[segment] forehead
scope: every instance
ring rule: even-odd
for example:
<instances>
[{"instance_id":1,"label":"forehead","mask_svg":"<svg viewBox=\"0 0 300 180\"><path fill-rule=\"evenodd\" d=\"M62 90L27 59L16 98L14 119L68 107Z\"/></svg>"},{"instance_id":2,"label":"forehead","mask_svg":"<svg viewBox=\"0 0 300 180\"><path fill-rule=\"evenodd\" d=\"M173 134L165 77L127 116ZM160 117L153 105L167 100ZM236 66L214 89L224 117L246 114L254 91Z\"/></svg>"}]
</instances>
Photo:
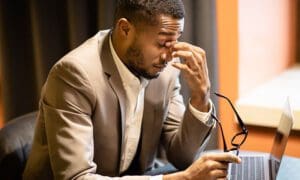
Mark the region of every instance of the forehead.
<instances>
[{"instance_id":1,"label":"forehead","mask_svg":"<svg viewBox=\"0 0 300 180\"><path fill-rule=\"evenodd\" d=\"M158 30L159 35L170 36L180 36L182 34L184 27L184 19L176 19L169 16L165 16L163 15L159 17L160 22L159 25Z\"/></svg>"},{"instance_id":2,"label":"forehead","mask_svg":"<svg viewBox=\"0 0 300 180\"><path fill-rule=\"evenodd\" d=\"M138 32L150 38L154 38L156 39L157 37L161 39L170 39L175 40L182 34L184 27L184 19L177 19L173 18L170 16L160 15L162 16L158 16L158 23L154 25L150 25L142 24L139 25L138 29L142 30Z\"/></svg>"}]
</instances>

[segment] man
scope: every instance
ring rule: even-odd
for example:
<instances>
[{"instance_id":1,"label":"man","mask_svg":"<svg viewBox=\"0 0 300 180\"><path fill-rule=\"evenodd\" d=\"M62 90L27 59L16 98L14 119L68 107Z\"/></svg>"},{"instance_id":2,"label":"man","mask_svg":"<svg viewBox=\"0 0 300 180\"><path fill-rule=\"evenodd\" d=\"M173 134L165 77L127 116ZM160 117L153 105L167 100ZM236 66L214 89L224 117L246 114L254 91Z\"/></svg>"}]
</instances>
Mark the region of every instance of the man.
<instances>
[{"instance_id":1,"label":"man","mask_svg":"<svg viewBox=\"0 0 300 180\"><path fill-rule=\"evenodd\" d=\"M210 118L213 108L210 98L210 84L206 62L205 52L200 48L184 42L177 41L183 31L184 17L184 9L181 0L119 0L117 6L113 30L102 31L62 58L51 70L42 92L38 118L32 150L25 169L24 179L108 179L114 177L118 177L122 179L204 179L226 178L228 162L240 162L239 158L231 154L226 153L205 155L196 160L197 155L206 142L214 123ZM157 149L160 143L164 145L168 159L179 171L173 174L154 176L142 176L145 172L152 169ZM187 109L183 104L178 77L181 70L189 87L191 95Z\"/></svg>"}]
</instances>

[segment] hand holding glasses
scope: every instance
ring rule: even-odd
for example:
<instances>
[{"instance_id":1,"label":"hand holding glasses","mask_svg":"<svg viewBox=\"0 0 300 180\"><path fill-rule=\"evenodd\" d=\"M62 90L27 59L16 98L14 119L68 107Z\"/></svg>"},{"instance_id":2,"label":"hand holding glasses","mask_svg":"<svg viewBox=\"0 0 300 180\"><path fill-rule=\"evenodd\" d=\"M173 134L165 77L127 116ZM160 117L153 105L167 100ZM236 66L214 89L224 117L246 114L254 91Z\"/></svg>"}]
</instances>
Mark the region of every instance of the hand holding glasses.
<instances>
[{"instance_id":1,"label":"hand holding glasses","mask_svg":"<svg viewBox=\"0 0 300 180\"><path fill-rule=\"evenodd\" d=\"M229 149L227 147L225 138L221 122L214 114L211 114L212 118L215 119L218 124L220 128L223 142L224 152L236 151L236 155L238 156L240 147L245 141L247 137L248 133L248 131L245 125L239 115L237 111L230 100L230 99L225 96L221 95L222 94L214 93L219 97L224 98L230 105L233 110L236 117L238 121L241 131L234 135L232 139L231 140L231 144L233 147Z\"/></svg>"}]
</instances>

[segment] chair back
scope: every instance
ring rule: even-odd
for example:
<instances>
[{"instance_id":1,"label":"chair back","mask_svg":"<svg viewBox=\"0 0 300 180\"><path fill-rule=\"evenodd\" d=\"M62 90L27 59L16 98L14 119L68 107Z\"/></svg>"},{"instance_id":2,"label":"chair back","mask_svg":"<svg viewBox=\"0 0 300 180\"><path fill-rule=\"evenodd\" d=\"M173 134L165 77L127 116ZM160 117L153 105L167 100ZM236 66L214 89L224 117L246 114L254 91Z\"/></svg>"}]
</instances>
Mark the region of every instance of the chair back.
<instances>
[{"instance_id":1,"label":"chair back","mask_svg":"<svg viewBox=\"0 0 300 180\"><path fill-rule=\"evenodd\" d=\"M0 179L9 180L22 179L22 174L25 167L28 156L31 149L33 139L35 123L37 114L37 112L32 112L16 118L8 122L0 131Z\"/></svg>"}]
</instances>

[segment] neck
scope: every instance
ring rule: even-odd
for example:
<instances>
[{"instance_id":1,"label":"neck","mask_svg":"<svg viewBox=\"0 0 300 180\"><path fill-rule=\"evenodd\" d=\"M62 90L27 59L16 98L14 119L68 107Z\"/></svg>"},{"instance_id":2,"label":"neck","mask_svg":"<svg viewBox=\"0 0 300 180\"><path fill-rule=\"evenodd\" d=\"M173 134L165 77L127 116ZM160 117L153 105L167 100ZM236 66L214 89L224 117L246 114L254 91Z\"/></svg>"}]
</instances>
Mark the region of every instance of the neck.
<instances>
[{"instance_id":1,"label":"neck","mask_svg":"<svg viewBox=\"0 0 300 180\"><path fill-rule=\"evenodd\" d=\"M113 29L112 31L111 37L112 43L112 44L117 55L124 64L125 64L124 60L124 56L126 52L126 49L123 44L121 39L120 39L117 34Z\"/></svg>"}]
</instances>

